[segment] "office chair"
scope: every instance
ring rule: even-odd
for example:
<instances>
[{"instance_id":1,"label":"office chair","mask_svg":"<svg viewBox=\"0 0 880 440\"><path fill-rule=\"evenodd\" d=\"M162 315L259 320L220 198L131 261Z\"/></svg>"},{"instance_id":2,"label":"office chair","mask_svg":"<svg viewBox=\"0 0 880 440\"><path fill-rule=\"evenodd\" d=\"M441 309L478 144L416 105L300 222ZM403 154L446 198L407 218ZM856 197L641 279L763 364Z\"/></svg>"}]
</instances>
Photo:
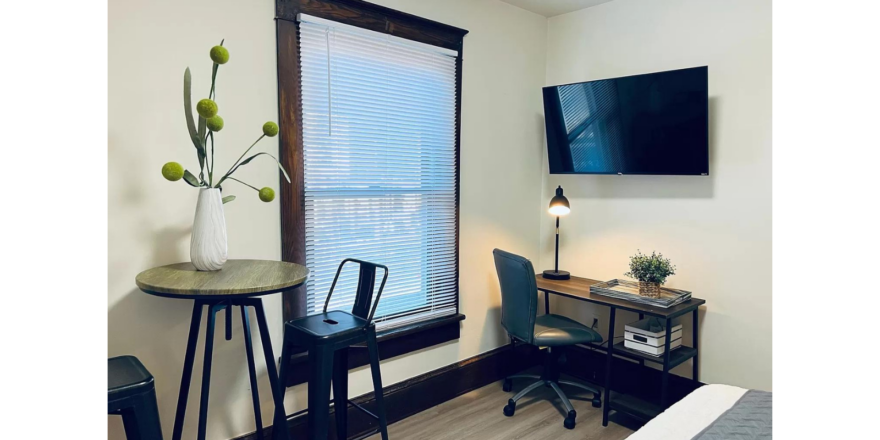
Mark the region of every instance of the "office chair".
<instances>
[{"instance_id":1,"label":"office chair","mask_svg":"<svg viewBox=\"0 0 880 440\"><path fill-rule=\"evenodd\" d=\"M513 344L519 342L547 348L544 360L544 367L541 375L516 375L505 378L503 386L504 391L511 391L513 379L525 378L538 380L525 388L510 399L503 410L504 416L513 417L517 401L533 390L543 385L553 388L568 412L564 420L564 428L571 429L575 428L576 413L571 403L559 385L573 386L593 393L592 406L598 408L602 406L599 391L587 385L559 379L559 367L561 351L565 346L594 342L601 342L601 336L589 327L566 317L548 313L537 316L538 303L535 271L529 259L496 248L493 252L502 295L502 313L501 322Z\"/></svg>"}]
</instances>

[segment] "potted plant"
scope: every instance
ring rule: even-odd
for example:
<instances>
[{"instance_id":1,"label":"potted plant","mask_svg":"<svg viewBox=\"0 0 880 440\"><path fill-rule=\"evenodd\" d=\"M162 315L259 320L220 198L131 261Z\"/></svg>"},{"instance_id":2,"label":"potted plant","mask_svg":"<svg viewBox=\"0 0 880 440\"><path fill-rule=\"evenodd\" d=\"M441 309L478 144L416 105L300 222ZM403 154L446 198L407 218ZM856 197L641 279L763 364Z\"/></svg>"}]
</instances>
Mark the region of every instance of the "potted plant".
<instances>
[{"instance_id":1,"label":"potted plant","mask_svg":"<svg viewBox=\"0 0 880 440\"><path fill-rule=\"evenodd\" d=\"M209 271L220 270L227 259L227 238L223 204L233 201L236 196L230 195L221 198L222 185L227 179L244 185L256 191L263 202L271 202L275 196L274 190L268 186L260 189L231 176L240 168L260 156L266 156L274 160L289 184L290 179L286 171L274 156L266 152L260 152L244 158L263 137L275 137L280 130L276 122L266 122L262 127L262 134L228 169L225 173L215 175L214 146L214 136L224 128L224 121L219 115L216 100L216 79L219 66L229 61L229 51L221 44L212 48L209 54L213 64L210 90L207 98L200 100L196 105L198 123L194 120L191 96L191 73L187 66L184 75L184 108L188 133L197 154L199 166L198 177L177 162L167 162L162 168L162 175L169 181L182 180L192 187L199 188L199 194L193 226L190 253L192 263L198 270Z\"/></svg>"},{"instance_id":2,"label":"potted plant","mask_svg":"<svg viewBox=\"0 0 880 440\"><path fill-rule=\"evenodd\" d=\"M639 280L639 294L651 298L660 298L660 286L665 283L667 277L675 274L675 267L668 258L664 258L662 254L654 252L649 256L642 254L639 249L636 255L630 257L630 271L623 275Z\"/></svg>"}]
</instances>

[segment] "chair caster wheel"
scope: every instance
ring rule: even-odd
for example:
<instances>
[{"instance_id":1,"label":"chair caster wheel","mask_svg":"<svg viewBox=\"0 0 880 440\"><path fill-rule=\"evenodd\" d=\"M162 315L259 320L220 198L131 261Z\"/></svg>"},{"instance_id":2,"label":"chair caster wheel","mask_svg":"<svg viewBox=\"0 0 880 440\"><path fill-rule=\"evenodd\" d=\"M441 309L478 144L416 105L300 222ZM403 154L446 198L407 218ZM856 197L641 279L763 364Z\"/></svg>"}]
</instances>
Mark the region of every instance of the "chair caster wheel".
<instances>
[{"instance_id":1,"label":"chair caster wheel","mask_svg":"<svg viewBox=\"0 0 880 440\"><path fill-rule=\"evenodd\" d=\"M594 394L594 396L592 400L592 406L595 408L601 408L602 404L601 405L601 400L599 394Z\"/></svg>"},{"instance_id":2,"label":"chair caster wheel","mask_svg":"<svg viewBox=\"0 0 880 440\"><path fill-rule=\"evenodd\" d=\"M574 429L576 424L576 412L574 411L570 411L568 415L564 420L564 427L567 429Z\"/></svg>"},{"instance_id":3,"label":"chair caster wheel","mask_svg":"<svg viewBox=\"0 0 880 440\"><path fill-rule=\"evenodd\" d=\"M515 403L512 399L510 400L509 400L507 405L505 406L503 410L503 414L508 417L512 417L514 415L515 411Z\"/></svg>"},{"instance_id":4,"label":"chair caster wheel","mask_svg":"<svg viewBox=\"0 0 880 440\"><path fill-rule=\"evenodd\" d=\"M510 392L512 389L512 380L510 379L504 379L502 388L504 392Z\"/></svg>"}]
</instances>

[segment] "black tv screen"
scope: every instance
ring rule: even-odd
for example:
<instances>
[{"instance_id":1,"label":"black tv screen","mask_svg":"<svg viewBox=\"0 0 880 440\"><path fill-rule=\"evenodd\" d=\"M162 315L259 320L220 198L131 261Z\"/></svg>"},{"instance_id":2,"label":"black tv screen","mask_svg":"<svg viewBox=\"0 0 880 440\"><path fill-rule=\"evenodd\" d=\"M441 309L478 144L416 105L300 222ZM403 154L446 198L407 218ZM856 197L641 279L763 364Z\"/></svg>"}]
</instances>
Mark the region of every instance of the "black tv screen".
<instances>
[{"instance_id":1,"label":"black tv screen","mask_svg":"<svg viewBox=\"0 0 880 440\"><path fill-rule=\"evenodd\" d=\"M700 67L548 87L543 88L550 174L643 174L666 175L708 175L708 67Z\"/></svg>"}]
</instances>

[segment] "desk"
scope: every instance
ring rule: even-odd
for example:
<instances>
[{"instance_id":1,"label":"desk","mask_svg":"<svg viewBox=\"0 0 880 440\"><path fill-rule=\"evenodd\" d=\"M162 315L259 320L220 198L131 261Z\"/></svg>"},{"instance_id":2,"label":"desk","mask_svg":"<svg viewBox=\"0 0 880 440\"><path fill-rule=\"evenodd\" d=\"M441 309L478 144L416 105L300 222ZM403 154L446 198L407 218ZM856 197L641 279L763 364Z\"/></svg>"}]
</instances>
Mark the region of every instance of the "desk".
<instances>
[{"instance_id":1,"label":"desk","mask_svg":"<svg viewBox=\"0 0 880 440\"><path fill-rule=\"evenodd\" d=\"M136 278L136 284L145 293L168 298L194 300L190 327L172 436L172 440L181 440L183 425L203 307L207 305L208 311L197 439L204 440L206 436L208 403L216 314L225 310L225 340L232 340L232 306L240 306L255 418L257 438L262 438L262 424L255 365L247 306L254 307L277 414L283 412L283 387L279 382L266 318L260 296L278 292L302 285L309 277L309 270L301 265L277 261L251 260L228 260L222 270L210 272L197 271L191 263L181 263L158 267L140 273Z\"/></svg>"},{"instance_id":2,"label":"desk","mask_svg":"<svg viewBox=\"0 0 880 440\"><path fill-rule=\"evenodd\" d=\"M540 274L536 274L537 289L544 292L545 312L550 313L549 293L608 307L610 311L604 390L603 426L607 426L609 414L611 410L624 412L641 419L648 420L668 406L668 382L669 370L693 357L693 380L698 381L698 306L705 304L705 300L693 297L687 302L668 308L662 308L635 303L615 298L591 294L590 286L601 281L572 276L570 280L552 280L543 278ZM659 409L652 407L627 396L613 400L610 391L612 359L614 355L636 360L642 364L646 361L662 364L661 400ZM617 309L638 313L640 319L650 316L666 320L666 349L662 357L651 356L625 347L623 342L614 344L615 313ZM690 348L684 345L674 350L670 350L672 319L688 314L692 313L692 342Z\"/></svg>"}]
</instances>

